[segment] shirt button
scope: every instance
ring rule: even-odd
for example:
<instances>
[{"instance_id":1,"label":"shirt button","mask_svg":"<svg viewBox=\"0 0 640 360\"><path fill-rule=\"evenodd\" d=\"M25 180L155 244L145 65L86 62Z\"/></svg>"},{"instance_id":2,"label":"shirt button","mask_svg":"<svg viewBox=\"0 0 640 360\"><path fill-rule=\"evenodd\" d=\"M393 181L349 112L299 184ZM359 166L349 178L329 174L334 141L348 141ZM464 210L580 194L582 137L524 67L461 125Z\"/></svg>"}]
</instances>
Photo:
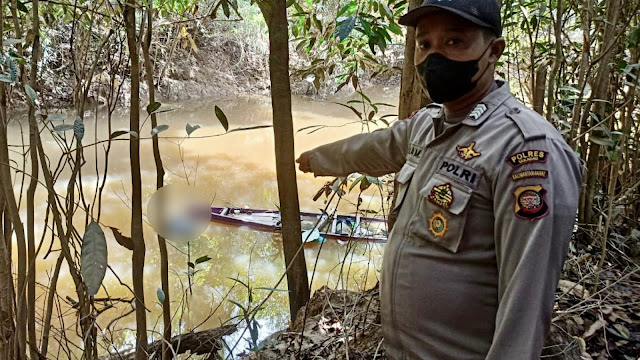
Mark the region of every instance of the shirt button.
<instances>
[{"instance_id":1,"label":"shirt button","mask_svg":"<svg viewBox=\"0 0 640 360\"><path fill-rule=\"evenodd\" d=\"M518 114L520 113L520 109L518 108L514 108L510 110L510 113L513 114Z\"/></svg>"}]
</instances>

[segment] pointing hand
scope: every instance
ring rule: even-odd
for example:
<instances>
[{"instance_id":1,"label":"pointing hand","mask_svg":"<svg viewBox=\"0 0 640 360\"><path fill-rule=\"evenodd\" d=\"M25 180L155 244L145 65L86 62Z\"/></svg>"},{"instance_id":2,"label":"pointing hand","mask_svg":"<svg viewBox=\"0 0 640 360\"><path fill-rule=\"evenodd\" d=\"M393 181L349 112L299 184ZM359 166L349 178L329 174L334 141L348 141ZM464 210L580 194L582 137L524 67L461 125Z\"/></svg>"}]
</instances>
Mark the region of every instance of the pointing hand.
<instances>
[{"instance_id":1,"label":"pointing hand","mask_svg":"<svg viewBox=\"0 0 640 360\"><path fill-rule=\"evenodd\" d=\"M300 157L295 162L299 163L299 167L300 171L307 173L312 172L314 172L313 171L310 164L310 159L309 152L305 152L300 155Z\"/></svg>"}]
</instances>

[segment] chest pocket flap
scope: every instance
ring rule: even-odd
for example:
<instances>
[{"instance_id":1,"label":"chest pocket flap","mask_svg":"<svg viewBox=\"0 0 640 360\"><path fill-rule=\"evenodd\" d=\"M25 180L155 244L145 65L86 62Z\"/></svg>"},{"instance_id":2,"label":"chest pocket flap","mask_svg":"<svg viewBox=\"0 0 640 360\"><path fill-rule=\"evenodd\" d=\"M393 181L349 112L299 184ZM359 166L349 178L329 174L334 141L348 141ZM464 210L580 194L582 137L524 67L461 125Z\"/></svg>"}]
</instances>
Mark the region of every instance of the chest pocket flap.
<instances>
[{"instance_id":1,"label":"chest pocket flap","mask_svg":"<svg viewBox=\"0 0 640 360\"><path fill-rule=\"evenodd\" d=\"M410 180L414 173L416 168L412 165L408 163L405 163L401 170L397 173L396 178L397 181L402 184L405 184Z\"/></svg>"},{"instance_id":2,"label":"chest pocket flap","mask_svg":"<svg viewBox=\"0 0 640 360\"><path fill-rule=\"evenodd\" d=\"M420 238L444 248L454 253L458 252L461 241L463 237L472 190L439 174L435 174L420 191L421 198L417 213L414 217L410 225L412 232Z\"/></svg>"},{"instance_id":3,"label":"chest pocket flap","mask_svg":"<svg viewBox=\"0 0 640 360\"><path fill-rule=\"evenodd\" d=\"M399 208L403 201L406 193L409 186L410 181L416 169L414 166L406 162L401 169L396 175L396 180L398 184L397 189L397 194L395 202L394 211Z\"/></svg>"}]
</instances>

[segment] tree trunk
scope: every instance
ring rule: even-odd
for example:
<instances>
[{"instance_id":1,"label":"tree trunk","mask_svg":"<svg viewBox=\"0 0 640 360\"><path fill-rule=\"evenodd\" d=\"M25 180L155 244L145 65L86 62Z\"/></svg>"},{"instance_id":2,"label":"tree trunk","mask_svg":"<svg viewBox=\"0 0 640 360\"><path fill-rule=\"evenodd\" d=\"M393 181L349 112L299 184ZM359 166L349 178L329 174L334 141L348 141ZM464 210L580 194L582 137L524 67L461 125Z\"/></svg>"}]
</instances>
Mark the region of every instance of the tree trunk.
<instances>
[{"instance_id":1,"label":"tree trunk","mask_svg":"<svg viewBox=\"0 0 640 360\"><path fill-rule=\"evenodd\" d=\"M409 117L411 113L423 107L431 101L423 90L417 78L416 68L414 64L415 42L415 29L409 26L407 29L402 76L398 113L399 119L405 119ZM420 0L409 0L409 10L419 6L423 2Z\"/></svg>"},{"instance_id":2,"label":"tree trunk","mask_svg":"<svg viewBox=\"0 0 640 360\"><path fill-rule=\"evenodd\" d=\"M28 321L27 326L28 340L31 359L38 359L38 354L36 336L36 273L37 269L36 264L35 231L34 217L35 211L35 192L38 185L39 171L39 167L37 147L38 135L39 131L35 115L35 102L28 101L29 107L28 111L29 131L30 137L29 150L31 165L31 175L28 189L27 190L27 242L28 267L27 282L28 286L27 291L27 303ZM39 32L39 14L38 10L39 0L34 0L32 4L33 20L32 30L34 35L34 39L32 49L30 75L30 85L33 90L37 89L37 75L40 43Z\"/></svg>"},{"instance_id":3,"label":"tree trunk","mask_svg":"<svg viewBox=\"0 0 640 360\"><path fill-rule=\"evenodd\" d=\"M12 218L12 222L16 231L17 239L17 279L16 291L16 325L17 329L16 356L20 358L26 357L27 322L28 324L27 315L26 289L27 283L27 260L26 239L24 233L24 228L18 212L19 210L15 201L12 184L10 178L4 178L4 172L2 181L9 181L2 186L5 186L5 197L9 206L9 213ZM17 0L11 0L11 12L14 24L14 30L16 37L20 37L21 33L19 20L17 12ZM8 148L1 151L7 152L5 163L4 158L4 153L1 159L3 164L7 164L6 168L7 174L11 173L9 166ZM24 65L20 63L20 80L24 80ZM0 146L8 146L7 141L7 135L6 130L2 136L5 143ZM22 45L18 43L17 47L19 55L22 51ZM11 197L6 192L8 191L12 191Z\"/></svg>"},{"instance_id":4,"label":"tree trunk","mask_svg":"<svg viewBox=\"0 0 640 360\"><path fill-rule=\"evenodd\" d=\"M557 0L555 27L555 40L556 44L555 49L555 58L549 78L548 89L548 104L546 116L547 120L551 122L554 111L555 103L555 89L556 77L559 70L562 59L562 25L563 9L562 0Z\"/></svg>"},{"instance_id":5,"label":"tree trunk","mask_svg":"<svg viewBox=\"0 0 640 360\"><path fill-rule=\"evenodd\" d=\"M621 0L613 0L607 3L607 9L605 25L604 36L599 52L600 57L598 71L593 84L592 101L595 99L606 99L611 71L610 64L613 58L614 52L609 50L606 54L604 52L611 48L616 40L616 25L622 7ZM586 189L585 190L583 208L581 212L584 215L583 222L591 222L593 217L593 203L600 166L600 154L601 146L594 142L590 141L589 152L587 159ZM594 113L602 120L605 116L605 103L601 101L596 101L594 107ZM601 135L597 130L593 130L590 136L597 136ZM584 111L590 111L590 107L585 107Z\"/></svg>"},{"instance_id":6,"label":"tree trunk","mask_svg":"<svg viewBox=\"0 0 640 360\"><path fill-rule=\"evenodd\" d=\"M17 337L14 343L15 349L15 356L18 360L26 358L25 348L26 344L26 325L27 321L26 316L25 289L26 283L26 242L23 224L21 220L14 193L10 165L8 150L7 135L6 131L7 127L5 122L0 125L0 184L4 193L6 208L7 213L15 231L18 253L18 270L17 297L16 323L17 327ZM5 233L5 237L11 238L11 234ZM11 242L9 242L7 247L11 247ZM7 216L4 220L7 221Z\"/></svg>"},{"instance_id":7,"label":"tree trunk","mask_svg":"<svg viewBox=\"0 0 640 360\"><path fill-rule=\"evenodd\" d=\"M148 358L147 350L146 315L144 292L144 279L145 245L143 236L142 217L142 202L140 156L140 144L138 136L130 136L130 155L132 186L131 238L134 246L132 257L132 277L135 297L136 321L136 360ZM130 131L140 134L140 100L139 96L140 78L140 73L138 49L138 41L136 37L136 13L137 5L135 0L127 0L124 6L124 16L131 67Z\"/></svg>"},{"instance_id":8,"label":"tree trunk","mask_svg":"<svg viewBox=\"0 0 640 360\"><path fill-rule=\"evenodd\" d=\"M545 82L547 78L547 69L548 63L546 61L539 65L536 71L535 78L536 83L533 92L533 109L541 115L543 115L544 108Z\"/></svg>"},{"instance_id":9,"label":"tree trunk","mask_svg":"<svg viewBox=\"0 0 640 360\"><path fill-rule=\"evenodd\" d=\"M301 249L302 245L300 215L294 156L294 145L289 67L288 26L286 6L286 0L264 0L258 2L269 29L270 54L269 59L275 145L277 176L282 222L283 245L286 265L288 269L287 274L290 314L293 321L299 309L306 304L310 296L305 258L304 253Z\"/></svg>"},{"instance_id":10,"label":"tree trunk","mask_svg":"<svg viewBox=\"0 0 640 360\"><path fill-rule=\"evenodd\" d=\"M0 359L14 359L15 354L16 332L16 326L14 316L13 296L15 291L12 274L12 265L10 223L3 188L0 188L0 230ZM0 127L4 128L7 122L6 105L6 90L4 82L0 82ZM4 32L4 11L0 11L0 51L4 58L3 46ZM5 3L0 0L0 9L4 9Z\"/></svg>"},{"instance_id":11,"label":"tree trunk","mask_svg":"<svg viewBox=\"0 0 640 360\"><path fill-rule=\"evenodd\" d=\"M164 360L171 359L173 354L170 347L172 330L170 302L170 290L168 276L168 257L166 241L164 237L157 235L160 252L161 274L161 284L165 299L162 304L163 310L163 337L165 341L161 342L162 353L160 358ZM154 69L151 63L150 56L150 52L152 36L153 10L153 0L148 0L146 38L142 45L143 54L146 72L146 81L149 93L149 103L155 103ZM156 170L156 189L162 188L164 184L163 179L165 173L158 143L158 136L152 138L153 153ZM156 114L151 114L151 124L152 128L157 127L157 118Z\"/></svg>"},{"instance_id":12,"label":"tree trunk","mask_svg":"<svg viewBox=\"0 0 640 360\"><path fill-rule=\"evenodd\" d=\"M60 271L64 258L63 254L60 254L56 262L53 274L52 273L49 289L48 291L46 305L42 329L42 338L40 346L40 352L43 358L47 358L50 329L54 303L59 275Z\"/></svg>"},{"instance_id":13,"label":"tree trunk","mask_svg":"<svg viewBox=\"0 0 640 360\"><path fill-rule=\"evenodd\" d=\"M16 329L14 320L13 303L13 293L14 295L13 280L11 270L11 260L4 237L4 227L0 227L0 359L14 359L14 349L16 338ZM0 209L4 209L6 204L3 191L0 191ZM4 87L0 90L4 91Z\"/></svg>"}]
</instances>

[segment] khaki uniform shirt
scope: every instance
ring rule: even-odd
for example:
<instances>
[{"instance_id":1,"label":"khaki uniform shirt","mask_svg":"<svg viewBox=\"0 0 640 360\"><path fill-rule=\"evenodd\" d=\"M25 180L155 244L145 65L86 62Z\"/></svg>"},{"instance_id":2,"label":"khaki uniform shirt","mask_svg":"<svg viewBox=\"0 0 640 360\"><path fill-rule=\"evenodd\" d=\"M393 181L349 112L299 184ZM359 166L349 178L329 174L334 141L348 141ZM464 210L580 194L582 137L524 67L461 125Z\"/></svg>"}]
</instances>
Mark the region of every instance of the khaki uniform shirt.
<instances>
[{"instance_id":1,"label":"khaki uniform shirt","mask_svg":"<svg viewBox=\"0 0 640 360\"><path fill-rule=\"evenodd\" d=\"M381 315L387 356L391 359L468 360L527 360L539 359L545 336L549 329L555 291L574 225L584 169L581 161L551 124L515 99L506 84L498 81L498 87L479 103L461 123L448 126L440 135L433 132L444 117L442 107L431 105L421 110L407 121L398 121L388 129L355 136L314 149L310 155L310 164L316 175L346 176L354 171L376 176L397 171L398 193L394 214L397 218L384 252L381 286Z\"/></svg>"}]
</instances>

